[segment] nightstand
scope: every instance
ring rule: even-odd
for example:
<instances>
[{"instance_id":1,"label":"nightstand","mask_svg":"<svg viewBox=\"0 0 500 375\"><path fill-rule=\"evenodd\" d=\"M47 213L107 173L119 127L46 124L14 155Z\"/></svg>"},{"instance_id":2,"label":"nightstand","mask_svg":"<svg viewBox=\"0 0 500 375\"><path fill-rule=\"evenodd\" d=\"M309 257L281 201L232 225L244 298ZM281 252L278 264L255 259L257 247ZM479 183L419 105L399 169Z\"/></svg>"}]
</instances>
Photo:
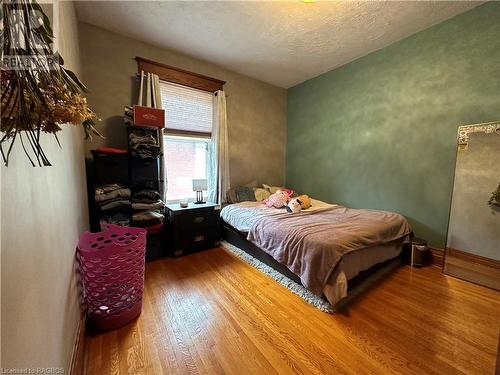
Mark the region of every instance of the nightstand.
<instances>
[{"instance_id":1,"label":"nightstand","mask_svg":"<svg viewBox=\"0 0 500 375\"><path fill-rule=\"evenodd\" d=\"M211 248L217 246L220 239L220 221L219 217L220 209L220 205L213 203L196 204L190 202L188 208L182 208L179 203L166 205L167 236L168 240L168 247L167 252L172 256L179 256Z\"/></svg>"}]
</instances>

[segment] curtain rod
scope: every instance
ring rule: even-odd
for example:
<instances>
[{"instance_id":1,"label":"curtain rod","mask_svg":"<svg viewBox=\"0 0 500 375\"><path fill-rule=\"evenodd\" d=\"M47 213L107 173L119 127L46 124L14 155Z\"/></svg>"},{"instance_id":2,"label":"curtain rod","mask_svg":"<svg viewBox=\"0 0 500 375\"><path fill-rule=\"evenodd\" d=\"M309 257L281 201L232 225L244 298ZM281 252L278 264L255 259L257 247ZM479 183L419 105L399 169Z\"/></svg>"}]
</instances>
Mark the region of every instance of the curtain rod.
<instances>
[{"instance_id":1,"label":"curtain rod","mask_svg":"<svg viewBox=\"0 0 500 375\"><path fill-rule=\"evenodd\" d=\"M139 80L141 79L141 73L136 73L132 76ZM217 95L217 91L215 91L212 93L216 96ZM160 81L167 82L169 81L165 81L160 79ZM180 85L182 86L188 87L190 86ZM221 90L219 90L225 92L225 90L223 89ZM230 96L229 95L228 96L226 92L226 97ZM147 74L147 72L144 72L144 74ZM181 84L176 84L178 85L179 85ZM175 84L177 83L173 83Z\"/></svg>"}]
</instances>

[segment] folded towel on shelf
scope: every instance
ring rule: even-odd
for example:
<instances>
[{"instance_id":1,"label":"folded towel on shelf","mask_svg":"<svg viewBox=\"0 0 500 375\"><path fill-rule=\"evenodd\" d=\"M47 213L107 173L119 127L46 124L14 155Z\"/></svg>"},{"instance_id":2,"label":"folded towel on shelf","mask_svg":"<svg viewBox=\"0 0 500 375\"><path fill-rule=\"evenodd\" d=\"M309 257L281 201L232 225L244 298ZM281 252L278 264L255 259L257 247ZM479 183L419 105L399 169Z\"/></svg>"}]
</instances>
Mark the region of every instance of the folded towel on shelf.
<instances>
[{"instance_id":1,"label":"folded towel on shelf","mask_svg":"<svg viewBox=\"0 0 500 375\"><path fill-rule=\"evenodd\" d=\"M132 194L132 197L136 199L146 199L153 200L155 201L160 199L161 198L159 192L155 190L144 189L144 190L137 191Z\"/></svg>"},{"instance_id":2,"label":"folded towel on shelf","mask_svg":"<svg viewBox=\"0 0 500 375\"><path fill-rule=\"evenodd\" d=\"M129 143L131 148L144 147L157 147L158 145L156 141L156 138L151 134L140 135L135 133L131 133L129 136Z\"/></svg>"},{"instance_id":3,"label":"folded towel on shelf","mask_svg":"<svg viewBox=\"0 0 500 375\"><path fill-rule=\"evenodd\" d=\"M132 201L132 209L137 210L143 210L160 209L164 208L164 202L160 200L155 200L157 201L141 202Z\"/></svg>"},{"instance_id":4,"label":"folded towel on shelf","mask_svg":"<svg viewBox=\"0 0 500 375\"><path fill-rule=\"evenodd\" d=\"M133 155L136 155L144 159L149 158L155 158L159 155L161 150L159 146L155 137L150 134L142 135L131 133L129 136L129 145Z\"/></svg>"},{"instance_id":5,"label":"folded towel on shelf","mask_svg":"<svg viewBox=\"0 0 500 375\"><path fill-rule=\"evenodd\" d=\"M95 196L94 198L96 202L100 202L114 199L119 197L126 198L130 197L131 194L130 189L118 184L107 185L101 186L95 189Z\"/></svg>"},{"instance_id":6,"label":"folded towel on shelf","mask_svg":"<svg viewBox=\"0 0 500 375\"><path fill-rule=\"evenodd\" d=\"M107 185L102 185L95 188L95 194L103 194L108 193L112 191L124 188L127 188L123 185L119 184L105 184Z\"/></svg>"},{"instance_id":7,"label":"folded towel on shelf","mask_svg":"<svg viewBox=\"0 0 500 375\"><path fill-rule=\"evenodd\" d=\"M122 199L118 198L120 199L116 199L99 203L98 205L101 211L122 210L126 210L130 208L131 204L129 200L127 199Z\"/></svg>"}]
</instances>

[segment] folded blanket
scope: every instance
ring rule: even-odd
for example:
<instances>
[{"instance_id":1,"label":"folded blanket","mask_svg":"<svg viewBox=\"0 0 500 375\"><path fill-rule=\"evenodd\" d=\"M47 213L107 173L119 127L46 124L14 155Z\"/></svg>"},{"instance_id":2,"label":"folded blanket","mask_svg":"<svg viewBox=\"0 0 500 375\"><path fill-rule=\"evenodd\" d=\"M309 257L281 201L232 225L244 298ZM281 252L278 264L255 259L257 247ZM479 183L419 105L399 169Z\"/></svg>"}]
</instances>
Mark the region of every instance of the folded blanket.
<instances>
[{"instance_id":1,"label":"folded blanket","mask_svg":"<svg viewBox=\"0 0 500 375\"><path fill-rule=\"evenodd\" d=\"M132 132L129 136L129 144L132 151L132 154L141 157L142 159L151 158L155 158L161 153L161 149L157 142L156 138L152 134L143 135L139 135Z\"/></svg>"},{"instance_id":2,"label":"folded blanket","mask_svg":"<svg viewBox=\"0 0 500 375\"><path fill-rule=\"evenodd\" d=\"M160 200L159 200L147 203L139 202L132 202L132 209L137 210L143 210L160 209L164 208L164 202Z\"/></svg>"},{"instance_id":3,"label":"folded blanket","mask_svg":"<svg viewBox=\"0 0 500 375\"><path fill-rule=\"evenodd\" d=\"M98 202L110 200L114 199L118 197L128 198L131 194L130 189L126 188L119 188L106 192L101 188L101 189L96 189L96 193L94 198L96 202Z\"/></svg>"},{"instance_id":4,"label":"folded blanket","mask_svg":"<svg viewBox=\"0 0 500 375\"><path fill-rule=\"evenodd\" d=\"M149 210L147 211L142 211L132 214L132 218L134 222L143 221L154 219L157 219L163 221L164 217L164 215L158 211L156 210Z\"/></svg>"},{"instance_id":5,"label":"folded blanket","mask_svg":"<svg viewBox=\"0 0 500 375\"><path fill-rule=\"evenodd\" d=\"M99 207L101 211L121 210L125 210L129 208L130 208L131 204L129 200L127 199L119 199L117 200L113 200L109 202L107 202L103 204L99 204Z\"/></svg>"},{"instance_id":6,"label":"folded blanket","mask_svg":"<svg viewBox=\"0 0 500 375\"><path fill-rule=\"evenodd\" d=\"M143 190L137 191L132 194L133 198L140 199L145 199L158 200L161 198L159 192L155 190L151 190L145 189Z\"/></svg>"},{"instance_id":7,"label":"folded blanket","mask_svg":"<svg viewBox=\"0 0 500 375\"><path fill-rule=\"evenodd\" d=\"M341 206L323 209L323 210L268 216L263 217L256 221L248 233L247 239L266 252L279 262L285 265L294 273L299 276L304 286L317 295L321 295L330 276L341 259L343 255L361 249L373 246L387 244L397 240L405 240L411 232L411 228L404 217L396 213L372 210L351 209Z\"/></svg>"},{"instance_id":8,"label":"folded blanket","mask_svg":"<svg viewBox=\"0 0 500 375\"><path fill-rule=\"evenodd\" d=\"M119 184L105 184L107 185L102 185L95 188L95 194L98 195L99 195L111 192L112 191L124 188L126 188L126 186Z\"/></svg>"}]
</instances>

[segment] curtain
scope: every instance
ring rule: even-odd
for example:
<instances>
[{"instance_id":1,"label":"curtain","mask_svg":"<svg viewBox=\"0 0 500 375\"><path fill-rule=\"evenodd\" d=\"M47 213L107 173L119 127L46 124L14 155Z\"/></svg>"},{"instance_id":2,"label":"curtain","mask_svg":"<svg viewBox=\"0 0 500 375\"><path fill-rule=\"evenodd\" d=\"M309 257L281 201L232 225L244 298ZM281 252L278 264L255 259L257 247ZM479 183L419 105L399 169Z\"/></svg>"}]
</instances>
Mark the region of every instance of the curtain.
<instances>
[{"instance_id":1,"label":"curtain","mask_svg":"<svg viewBox=\"0 0 500 375\"><path fill-rule=\"evenodd\" d=\"M209 201L219 203L223 203L226 199L226 193L230 186L229 156L228 153L228 136L226 106L226 99L224 91L220 90L214 94L212 142L211 141L212 151L210 156L211 162L211 166L208 177Z\"/></svg>"},{"instance_id":2,"label":"curtain","mask_svg":"<svg viewBox=\"0 0 500 375\"><path fill-rule=\"evenodd\" d=\"M160 81L158 75L141 71L141 78L138 102L138 105L143 105L144 93L145 90L145 106L155 108L162 109L162 105L160 89ZM164 155L164 145L163 132L162 130L158 130L159 145L161 150L160 159L160 171L159 192L163 201L166 202L166 188L167 190L165 174L166 176L166 165ZM144 78L146 78L145 87L144 84Z\"/></svg>"}]
</instances>

